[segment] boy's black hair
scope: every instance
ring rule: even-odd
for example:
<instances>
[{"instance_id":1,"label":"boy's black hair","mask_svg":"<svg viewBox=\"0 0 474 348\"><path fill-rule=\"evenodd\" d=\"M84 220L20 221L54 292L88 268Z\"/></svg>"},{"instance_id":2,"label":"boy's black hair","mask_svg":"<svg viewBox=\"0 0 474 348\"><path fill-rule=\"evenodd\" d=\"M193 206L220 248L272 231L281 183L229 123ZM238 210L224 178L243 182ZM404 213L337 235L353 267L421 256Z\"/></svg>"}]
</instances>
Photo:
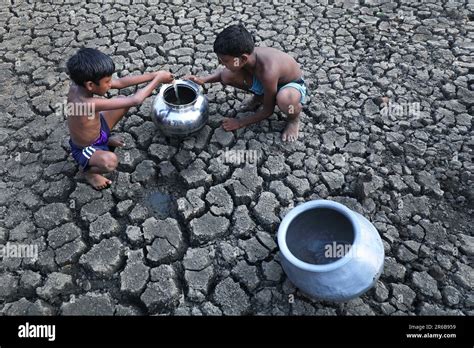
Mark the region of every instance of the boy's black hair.
<instances>
[{"instance_id":1,"label":"boy's black hair","mask_svg":"<svg viewBox=\"0 0 474 348\"><path fill-rule=\"evenodd\" d=\"M100 80L104 77L113 75L115 69L115 65L112 59L107 55L96 49L90 48L82 48L68 60L66 66L70 77L77 85L83 86L86 81L92 81L98 85Z\"/></svg>"},{"instance_id":2,"label":"boy's black hair","mask_svg":"<svg viewBox=\"0 0 474 348\"><path fill-rule=\"evenodd\" d=\"M243 54L250 54L253 52L255 45L254 39L251 33L249 33L243 25L240 24L236 25L232 25L225 28L222 32L218 34L215 40L213 47L215 53L218 54L227 55L235 57L239 57Z\"/></svg>"}]
</instances>

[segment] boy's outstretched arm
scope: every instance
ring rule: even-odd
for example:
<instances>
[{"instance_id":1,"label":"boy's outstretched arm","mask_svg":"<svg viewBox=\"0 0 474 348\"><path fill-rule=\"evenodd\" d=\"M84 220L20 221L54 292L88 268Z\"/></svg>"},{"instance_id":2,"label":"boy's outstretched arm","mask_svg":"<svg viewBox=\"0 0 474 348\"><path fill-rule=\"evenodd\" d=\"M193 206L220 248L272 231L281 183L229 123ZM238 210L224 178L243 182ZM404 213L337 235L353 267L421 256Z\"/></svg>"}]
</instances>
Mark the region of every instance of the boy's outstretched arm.
<instances>
[{"instance_id":1,"label":"boy's outstretched arm","mask_svg":"<svg viewBox=\"0 0 474 348\"><path fill-rule=\"evenodd\" d=\"M170 73L163 71L159 71L157 72L147 73L140 75L132 76L128 76L117 79L113 79L112 82L112 88L116 89L120 89L150 81L151 81L158 75L165 76Z\"/></svg>"},{"instance_id":2,"label":"boy's outstretched arm","mask_svg":"<svg viewBox=\"0 0 474 348\"><path fill-rule=\"evenodd\" d=\"M109 99L103 98L91 98L88 102L93 103L95 112L125 108L138 105L142 103L146 98L152 94L155 89L160 83L173 82L173 77L171 73L165 72L162 74L157 74L153 79L146 87L142 88L132 95L124 98L113 98Z\"/></svg>"},{"instance_id":3,"label":"boy's outstretched arm","mask_svg":"<svg viewBox=\"0 0 474 348\"><path fill-rule=\"evenodd\" d=\"M276 101L277 89L277 80L273 78L267 79L262 79L262 84L264 88L264 93L263 108L257 111L254 115L242 118L243 119L233 118L225 118L223 121L223 128L227 131L232 131L237 129L246 127L252 124L257 123L271 116L274 110Z\"/></svg>"},{"instance_id":4,"label":"boy's outstretched arm","mask_svg":"<svg viewBox=\"0 0 474 348\"><path fill-rule=\"evenodd\" d=\"M216 71L210 75L203 77L199 77L192 75L188 75L183 78L184 79L190 80L198 84L198 85L202 85L206 83L212 83L221 82L221 75L222 69Z\"/></svg>"}]
</instances>

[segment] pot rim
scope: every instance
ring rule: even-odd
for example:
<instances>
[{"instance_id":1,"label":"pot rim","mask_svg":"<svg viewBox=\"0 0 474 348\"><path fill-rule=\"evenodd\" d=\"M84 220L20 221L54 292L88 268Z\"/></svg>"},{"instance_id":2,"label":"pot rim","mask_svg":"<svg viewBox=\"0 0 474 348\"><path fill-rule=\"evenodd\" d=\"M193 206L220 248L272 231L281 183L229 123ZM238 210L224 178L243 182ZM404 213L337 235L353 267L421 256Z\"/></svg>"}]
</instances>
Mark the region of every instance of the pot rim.
<instances>
[{"instance_id":1,"label":"pot rim","mask_svg":"<svg viewBox=\"0 0 474 348\"><path fill-rule=\"evenodd\" d=\"M354 212L342 204L334 201L320 199L322 200L314 200L306 202L294 208L285 216L278 229L278 244L283 255L290 263L303 270L314 272L325 272L332 271L344 265L352 258L351 253L347 254L340 259L334 262L328 264L320 265L308 263L303 261L298 258L290 251L286 242L286 237L289 225L299 215L305 211L317 208L325 208L334 210L345 216L350 222L353 228L354 238L352 246L358 245L360 237L360 226L357 220Z\"/></svg>"},{"instance_id":2,"label":"pot rim","mask_svg":"<svg viewBox=\"0 0 474 348\"><path fill-rule=\"evenodd\" d=\"M172 107L173 108L185 108L193 105L199 97L200 91L201 93L200 86L190 80L184 80L178 79L174 82L179 85L185 86L191 89L195 92L196 96L194 100L189 103L180 105L178 105L167 102L165 98L164 99L164 94L169 88L173 88L174 84L163 84L159 92L158 96L162 98L164 103L168 106Z\"/></svg>"}]
</instances>

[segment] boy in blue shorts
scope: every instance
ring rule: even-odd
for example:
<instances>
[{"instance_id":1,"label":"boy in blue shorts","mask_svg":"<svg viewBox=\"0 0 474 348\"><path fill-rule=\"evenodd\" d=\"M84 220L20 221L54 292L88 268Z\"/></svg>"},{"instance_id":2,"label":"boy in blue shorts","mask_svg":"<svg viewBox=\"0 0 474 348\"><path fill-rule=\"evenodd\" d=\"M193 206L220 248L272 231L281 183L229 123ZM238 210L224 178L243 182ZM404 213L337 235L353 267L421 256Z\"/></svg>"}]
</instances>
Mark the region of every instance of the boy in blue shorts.
<instances>
[{"instance_id":1,"label":"boy in blue shorts","mask_svg":"<svg viewBox=\"0 0 474 348\"><path fill-rule=\"evenodd\" d=\"M67 109L69 111L67 119L70 136L71 153L82 169L89 184L96 189L102 189L111 184L110 180L101 175L114 171L118 164L118 157L110 150L109 146L115 147L124 145L121 139L114 137L110 137L110 132L128 111L130 107L141 104L153 91L161 83L169 83L173 81L173 77L170 72L161 71L116 79L111 79L115 69L115 65L110 57L95 49L89 48L82 48L68 60L67 67L68 73L73 82L70 87L67 100L68 104ZM108 99L94 96L104 96L110 88L119 89L149 81L150 83L129 97L121 96Z\"/></svg>"},{"instance_id":2,"label":"boy in blue shorts","mask_svg":"<svg viewBox=\"0 0 474 348\"><path fill-rule=\"evenodd\" d=\"M297 140L299 132L299 117L306 94L306 88L299 65L290 55L276 49L267 47L255 47L252 35L241 25L231 25L218 34L214 43L214 51L225 68L205 77L188 76L187 78L199 84L219 82L254 93L254 97L250 103L240 110L243 111L256 110L263 102L263 107L259 109L251 116L243 118L225 118L223 122L223 128L227 131L238 129L261 121L271 116L276 104L288 118L288 123L282 134L282 140L290 142Z\"/></svg>"}]
</instances>

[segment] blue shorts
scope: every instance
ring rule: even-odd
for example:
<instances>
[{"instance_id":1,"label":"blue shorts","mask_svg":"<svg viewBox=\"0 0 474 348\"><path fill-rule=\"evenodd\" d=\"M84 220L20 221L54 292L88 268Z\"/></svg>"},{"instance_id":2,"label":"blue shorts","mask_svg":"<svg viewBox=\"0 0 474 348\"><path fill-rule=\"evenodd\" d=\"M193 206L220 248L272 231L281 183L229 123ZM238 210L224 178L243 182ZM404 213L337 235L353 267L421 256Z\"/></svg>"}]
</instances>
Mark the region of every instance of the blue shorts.
<instances>
[{"instance_id":1,"label":"blue shorts","mask_svg":"<svg viewBox=\"0 0 474 348\"><path fill-rule=\"evenodd\" d=\"M82 167L83 171L87 171L90 167L89 164L89 160L93 153L97 150L111 151L107 144L110 133L109 127L102 113L99 113L101 125L99 137L89 146L85 147L81 147L73 143L70 138L69 142L71 149L71 153L76 162Z\"/></svg>"},{"instance_id":2,"label":"blue shorts","mask_svg":"<svg viewBox=\"0 0 474 348\"><path fill-rule=\"evenodd\" d=\"M301 77L301 79L281 85L278 85L277 90L278 92L282 89L291 87L294 88L300 92L301 96L300 103L304 105L306 94L307 96L307 91L304 80ZM263 95L264 93L264 89L262 83L257 79L255 75L253 77L253 83L250 89L250 91L257 95Z\"/></svg>"}]
</instances>

